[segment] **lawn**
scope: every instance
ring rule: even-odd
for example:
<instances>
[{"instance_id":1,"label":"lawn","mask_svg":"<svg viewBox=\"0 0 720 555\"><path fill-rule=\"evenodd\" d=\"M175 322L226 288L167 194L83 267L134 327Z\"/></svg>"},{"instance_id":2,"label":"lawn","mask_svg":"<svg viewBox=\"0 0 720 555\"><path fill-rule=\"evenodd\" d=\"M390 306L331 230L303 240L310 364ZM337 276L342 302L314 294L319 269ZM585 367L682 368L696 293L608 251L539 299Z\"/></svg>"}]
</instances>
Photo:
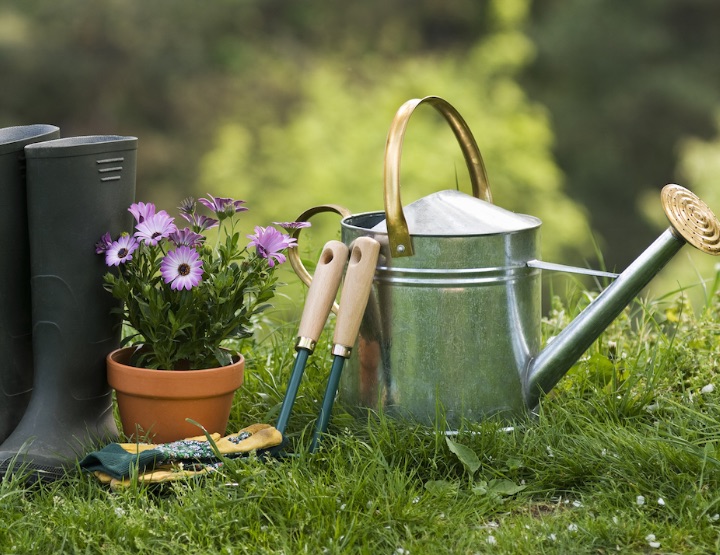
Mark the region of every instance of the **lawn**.
<instances>
[{"instance_id":1,"label":"lawn","mask_svg":"<svg viewBox=\"0 0 720 555\"><path fill-rule=\"evenodd\" d=\"M57 482L26 488L18 475L0 484L0 553L362 553L375 554L574 553L714 553L720 551L720 455L720 384L715 383L720 347L720 301L716 296L695 314L678 292L669 298L635 303L607 330L549 396L543 399L536 415L513 422L494 420L466 424L451 438L430 428L372 413L356 419L336 405L330 429L318 453L306 452L330 363L328 331L312 357L287 431L291 450L285 458L228 460L218 473L177 483L110 490L88 474L74 473ZM246 383L237 396L230 422L235 429L254 422L274 423L293 360L294 325L287 324L246 350ZM556 301L543 327L546 338L554 334L591 296L584 293L569 308Z\"/></svg>"}]
</instances>

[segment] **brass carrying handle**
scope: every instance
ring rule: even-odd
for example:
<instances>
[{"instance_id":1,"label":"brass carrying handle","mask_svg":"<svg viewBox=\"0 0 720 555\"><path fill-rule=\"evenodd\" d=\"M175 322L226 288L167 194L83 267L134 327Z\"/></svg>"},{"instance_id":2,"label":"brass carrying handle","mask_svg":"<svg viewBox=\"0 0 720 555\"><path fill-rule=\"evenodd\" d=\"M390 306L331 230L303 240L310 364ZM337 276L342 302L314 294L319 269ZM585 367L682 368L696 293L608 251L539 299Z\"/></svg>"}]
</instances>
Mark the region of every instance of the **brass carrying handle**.
<instances>
[{"instance_id":1,"label":"brass carrying handle","mask_svg":"<svg viewBox=\"0 0 720 555\"><path fill-rule=\"evenodd\" d=\"M403 139L410 117L415 109L422 104L429 104L439 111L451 127L460 146L470 174L473 196L492 203L486 170L477 144L467 124L455 108L442 98L435 96L428 96L420 99L412 99L403 104L397 112L391 124L387 139L384 166L384 197L390 252L392 257L410 256L414 253L406 219L404 215L400 194L400 163Z\"/></svg>"},{"instance_id":2,"label":"brass carrying handle","mask_svg":"<svg viewBox=\"0 0 720 555\"><path fill-rule=\"evenodd\" d=\"M295 221L302 222L307 222L314 215L325 212L330 212L338 214L343 218L351 216L351 212L346 208L339 205L331 204L326 204L313 207L305 211L297 217ZM308 288L313 280L312 276L307 270L303 264L300 257L298 248L288 249L288 259L295 273ZM297 228L291 233L291 237L298 239L301 229ZM338 303L334 301L331 309L333 313L337 314L339 308Z\"/></svg>"}]
</instances>

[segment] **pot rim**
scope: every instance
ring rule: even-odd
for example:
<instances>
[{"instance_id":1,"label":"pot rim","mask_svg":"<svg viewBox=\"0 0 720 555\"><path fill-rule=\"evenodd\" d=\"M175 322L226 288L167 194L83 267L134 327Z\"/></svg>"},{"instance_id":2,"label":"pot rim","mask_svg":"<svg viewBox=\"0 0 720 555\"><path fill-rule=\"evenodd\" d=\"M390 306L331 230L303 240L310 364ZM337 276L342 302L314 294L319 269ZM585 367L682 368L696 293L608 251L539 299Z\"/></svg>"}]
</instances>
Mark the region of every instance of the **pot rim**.
<instances>
[{"instance_id":1,"label":"pot rim","mask_svg":"<svg viewBox=\"0 0 720 555\"><path fill-rule=\"evenodd\" d=\"M229 366L197 370L174 370L152 369L130 366L125 363L132 350L131 346L111 351L106 357L108 382L117 392L156 398L178 397L192 399L206 398L229 393L239 389L243 382L245 358L238 353L238 360Z\"/></svg>"}]
</instances>

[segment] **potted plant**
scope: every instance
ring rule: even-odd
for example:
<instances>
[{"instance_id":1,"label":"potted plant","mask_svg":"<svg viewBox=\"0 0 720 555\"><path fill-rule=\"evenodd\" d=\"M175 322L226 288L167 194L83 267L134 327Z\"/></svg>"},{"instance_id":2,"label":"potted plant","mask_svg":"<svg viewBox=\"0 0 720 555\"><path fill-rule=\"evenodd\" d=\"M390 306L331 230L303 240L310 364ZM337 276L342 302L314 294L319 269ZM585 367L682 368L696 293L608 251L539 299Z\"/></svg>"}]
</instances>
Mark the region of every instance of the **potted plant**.
<instances>
[{"instance_id":1,"label":"potted plant","mask_svg":"<svg viewBox=\"0 0 720 555\"><path fill-rule=\"evenodd\" d=\"M106 233L96 245L96 253L104 255L109 270L104 279L104 288L122 303L121 314L126 331L122 347L107 356L108 382L115 389L119 412L125 435L147 438L163 443L197 435L199 431L187 418L200 423L210 432L225 433L234 393L243 382L244 357L223 347L227 342L251 336L254 317L268 307L277 286L276 267L286 261L283 251L296 245L296 240L273 226L255 228L249 242L241 240L237 215L247 210L243 201L210 196L196 200L188 197L178 208L187 225L180 229L172 216L149 203L136 203L128 207L135 219L135 229L114 239ZM304 224L274 222L287 229ZM207 207L211 216L198 213L199 206Z\"/></svg>"}]
</instances>

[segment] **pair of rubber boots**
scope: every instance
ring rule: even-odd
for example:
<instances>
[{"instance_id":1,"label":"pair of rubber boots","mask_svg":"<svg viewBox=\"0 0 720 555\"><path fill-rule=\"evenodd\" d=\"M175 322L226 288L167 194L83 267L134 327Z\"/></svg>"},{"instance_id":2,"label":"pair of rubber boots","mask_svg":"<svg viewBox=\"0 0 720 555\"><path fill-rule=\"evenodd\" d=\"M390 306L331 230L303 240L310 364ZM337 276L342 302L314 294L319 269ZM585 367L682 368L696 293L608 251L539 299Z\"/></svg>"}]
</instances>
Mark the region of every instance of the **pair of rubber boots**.
<instances>
[{"instance_id":1,"label":"pair of rubber boots","mask_svg":"<svg viewBox=\"0 0 720 555\"><path fill-rule=\"evenodd\" d=\"M106 380L105 356L120 344L119 316L110 313L117 303L103 288L104 257L95 253L95 245L106 231L115 237L131 227L131 216L127 210L134 200L137 141L136 137L100 136L61 138L59 128L49 125L30 125L0 129L0 372L0 475L6 480L13 476L26 482L49 481L60 478L75 467L75 461L100 443L117 440L118 432L113 416L111 391Z\"/></svg>"}]
</instances>

